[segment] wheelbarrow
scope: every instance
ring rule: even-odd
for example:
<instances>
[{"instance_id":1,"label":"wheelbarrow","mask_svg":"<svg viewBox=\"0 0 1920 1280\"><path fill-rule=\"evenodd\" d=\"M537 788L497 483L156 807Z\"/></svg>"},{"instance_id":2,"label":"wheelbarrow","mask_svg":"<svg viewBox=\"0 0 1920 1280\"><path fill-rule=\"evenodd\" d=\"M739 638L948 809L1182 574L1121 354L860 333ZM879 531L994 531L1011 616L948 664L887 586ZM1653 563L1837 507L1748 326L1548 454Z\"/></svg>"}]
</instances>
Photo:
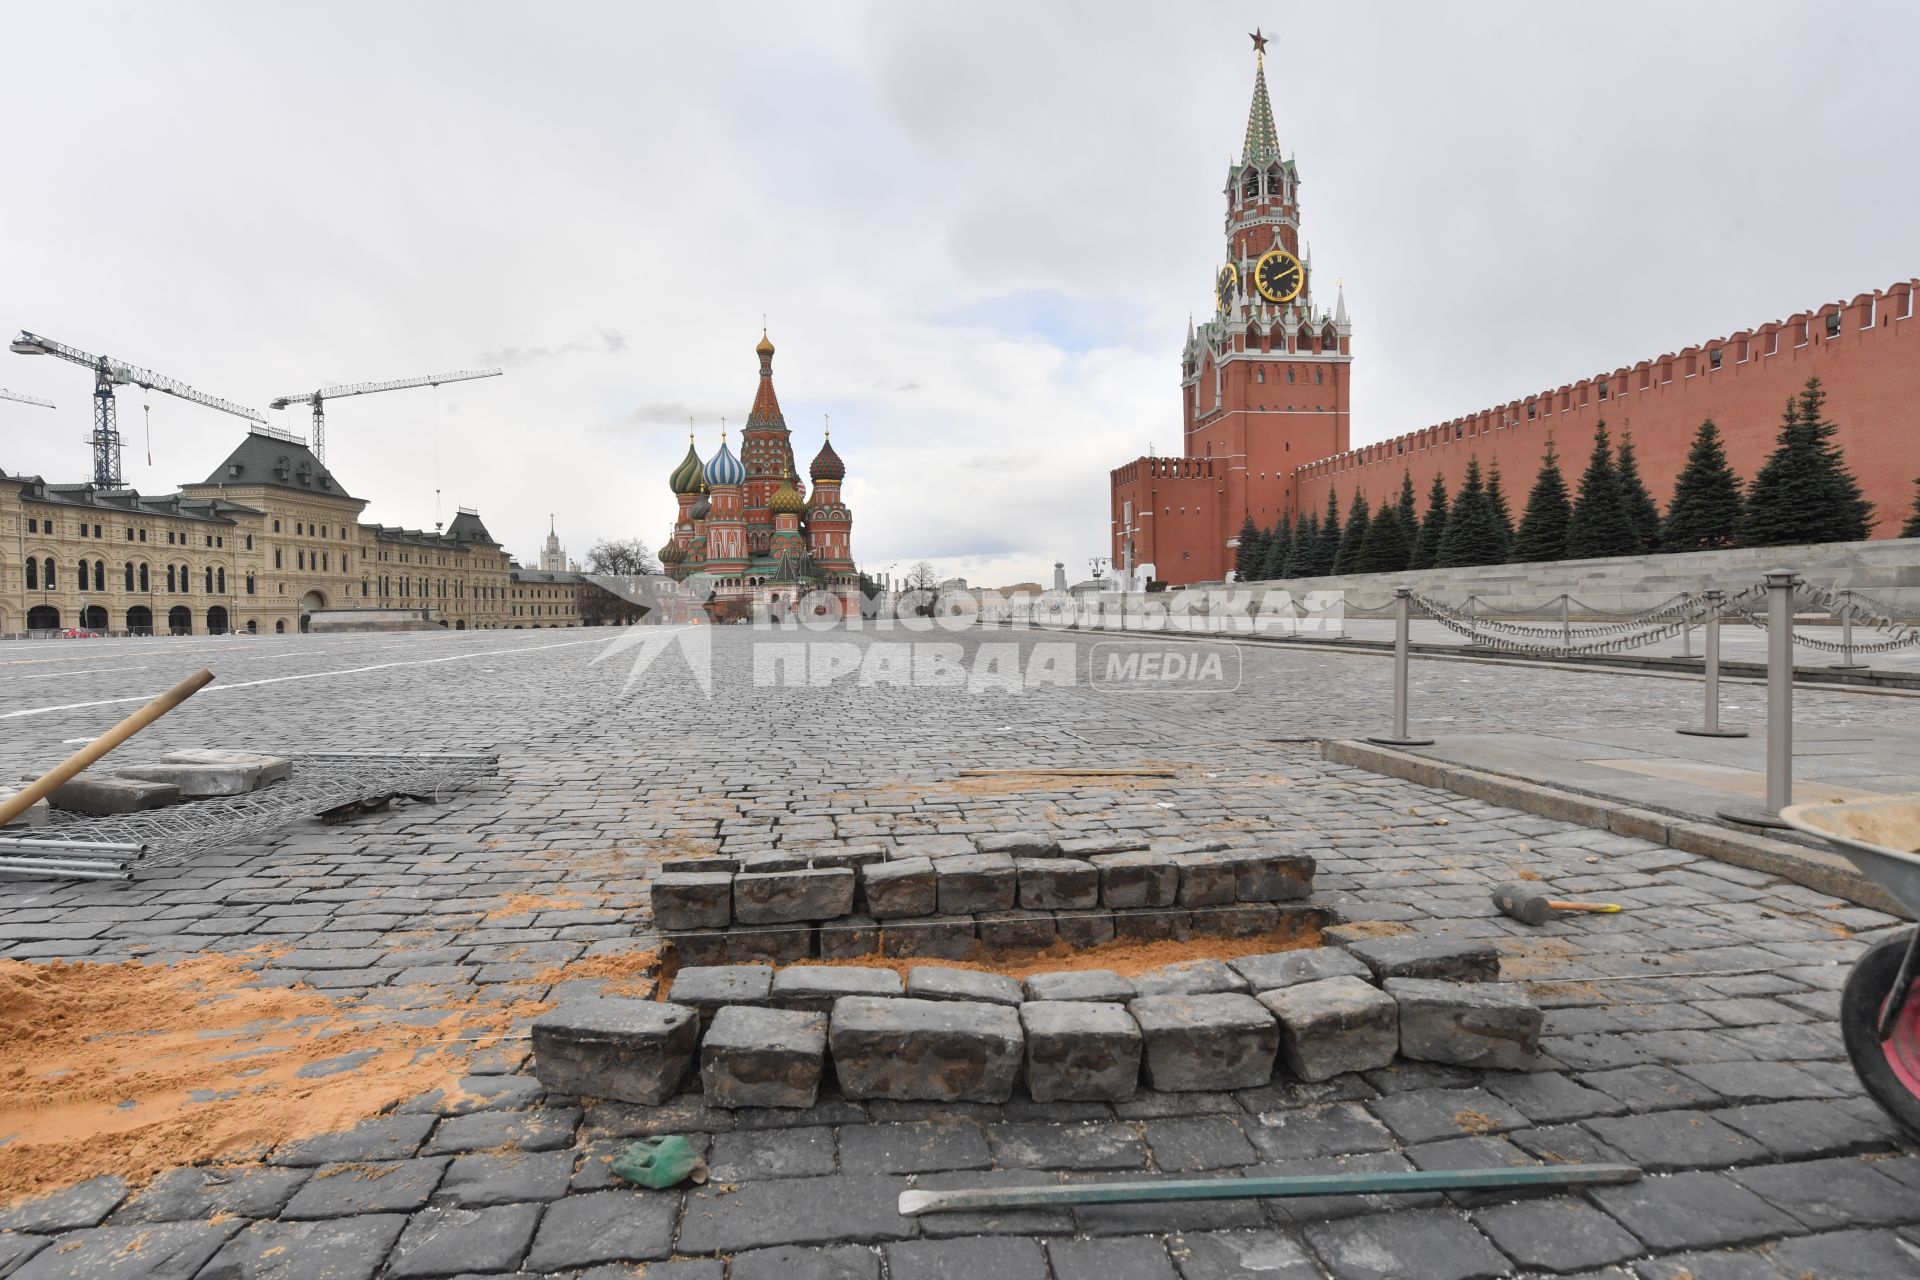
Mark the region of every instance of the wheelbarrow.
<instances>
[{"instance_id":1,"label":"wheelbarrow","mask_svg":"<svg viewBox=\"0 0 1920 1280\"><path fill-rule=\"evenodd\" d=\"M1920 998L1914 998L1914 984L1920 977L1920 929L1910 929L1879 941L1858 959L1843 988L1840 1015L1844 1043L1855 1071L1871 1097L1910 1134L1920 1139ZM1920 799L1889 799L1848 803L1804 803L1782 809L1780 817L1794 829L1827 841L1862 873L1891 894L1914 916L1920 919Z\"/></svg>"}]
</instances>

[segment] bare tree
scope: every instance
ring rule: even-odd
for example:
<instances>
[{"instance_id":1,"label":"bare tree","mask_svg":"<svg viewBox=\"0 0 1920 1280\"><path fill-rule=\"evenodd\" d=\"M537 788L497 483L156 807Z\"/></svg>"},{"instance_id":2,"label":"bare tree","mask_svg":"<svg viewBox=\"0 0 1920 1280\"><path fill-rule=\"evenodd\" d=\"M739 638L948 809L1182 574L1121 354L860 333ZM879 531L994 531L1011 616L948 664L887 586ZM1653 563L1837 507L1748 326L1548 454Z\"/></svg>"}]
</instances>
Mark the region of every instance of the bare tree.
<instances>
[{"instance_id":1,"label":"bare tree","mask_svg":"<svg viewBox=\"0 0 1920 1280\"><path fill-rule=\"evenodd\" d=\"M937 590L940 580L934 567L929 561L921 560L912 565L905 578L903 585L909 590Z\"/></svg>"},{"instance_id":2,"label":"bare tree","mask_svg":"<svg viewBox=\"0 0 1920 1280\"><path fill-rule=\"evenodd\" d=\"M658 562L646 544L638 538L627 539L601 540L587 552L587 570L592 573L627 577L657 574L661 571Z\"/></svg>"}]
</instances>

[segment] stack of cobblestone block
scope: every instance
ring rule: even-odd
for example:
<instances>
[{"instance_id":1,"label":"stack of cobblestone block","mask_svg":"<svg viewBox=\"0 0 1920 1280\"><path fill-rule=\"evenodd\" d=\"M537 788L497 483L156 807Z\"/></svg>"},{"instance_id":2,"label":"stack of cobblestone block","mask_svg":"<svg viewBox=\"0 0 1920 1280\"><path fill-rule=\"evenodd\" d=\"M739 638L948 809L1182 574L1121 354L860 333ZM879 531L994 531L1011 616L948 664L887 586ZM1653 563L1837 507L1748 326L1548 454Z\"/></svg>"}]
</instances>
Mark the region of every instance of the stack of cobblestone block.
<instances>
[{"instance_id":1,"label":"stack of cobblestone block","mask_svg":"<svg viewBox=\"0 0 1920 1280\"><path fill-rule=\"evenodd\" d=\"M191 800L242 795L291 776L291 758L241 751L210 748L187 748L163 752L158 763L120 767L113 775L82 772L55 789L47 799L54 809L91 816L121 815L156 809Z\"/></svg>"},{"instance_id":2,"label":"stack of cobblestone block","mask_svg":"<svg viewBox=\"0 0 1920 1280\"><path fill-rule=\"evenodd\" d=\"M650 885L654 923L685 964L788 963L809 958L848 959L877 955L966 960L980 951L1094 946L1117 940L1160 941L1202 935L1252 937L1288 927L1305 933L1336 920L1333 911L1311 901L1315 860L1307 853L1286 848L1156 847L1119 841L1057 841L1037 833L993 833L936 856L874 844L669 861Z\"/></svg>"},{"instance_id":3,"label":"stack of cobblestone block","mask_svg":"<svg viewBox=\"0 0 1920 1280\"><path fill-rule=\"evenodd\" d=\"M536 1075L551 1091L657 1105L696 1077L710 1107L804 1107L812 1106L830 1072L845 1097L1005 1103L1022 1077L1034 1101L1125 1101L1145 1082L1162 1092L1222 1091L1263 1085L1277 1076L1312 1082L1388 1065L1397 1055L1451 1065L1528 1070L1537 1050L1543 1015L1518 985L1498 982L1499 956L1488 943L1414 935L1236 958L1183 962L1130 978L1108 970L1071 970L1015 978L976 970L921 965L902 975L888 968L735 964L681 969L662 1002L606 999L571 1001L533 1024Z\"/></svg>"}]
</instances>

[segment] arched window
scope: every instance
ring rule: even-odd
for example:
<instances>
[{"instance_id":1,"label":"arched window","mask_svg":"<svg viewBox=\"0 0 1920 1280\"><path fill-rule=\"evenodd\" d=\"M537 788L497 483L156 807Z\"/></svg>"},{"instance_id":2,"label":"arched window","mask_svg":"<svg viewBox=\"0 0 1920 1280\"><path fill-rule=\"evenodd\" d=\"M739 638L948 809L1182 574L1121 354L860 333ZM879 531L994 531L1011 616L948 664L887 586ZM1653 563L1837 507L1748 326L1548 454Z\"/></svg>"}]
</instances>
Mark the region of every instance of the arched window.
<instances>
[{"instance_id":1,"label":"arched window","mask_svg":"<svg viewBox=\"0 0 1920 1280\"><path fill-rule=\"evenodd\" d=\"M128 594L135 591L135 572L132 562L127 562L124 566L124 589Z\"/></svg>"},{"instance_id":2,"label":"arched window","mask_svg":"<svg viewBox=\"0 0 1920 1280\"><path fill-rule=\"evenodd\" d=\"M57 585L56 562L52 557L48 557L43 560L43 586L49 590L55 589Z\"/></svg>"},{"instance_id":3,"label":"arched window","mask_svg":"<svg viewBox=\"0 0 1920 1280\"><path fill-rule=\"evenodd\" d=\"M1248 199L1258 198L1259 190L1259 175L1257 171L1249 169L1243 179L1241 191L1243 198Z\"/></svg>"},{"instance_id":4,"label":"arched window","mask_svg":"<svg viewBox=\"0 0 1920 1280\"><path fill-rule=\"evenodd\" d=\"M306 562L305 551L297 551L297 568L304 570L306 566Z\"/></svg>"},{"instance_id":5,"label":"arched window","mask_svg":"<svg viewBox=\"0 0 1920 1280\"><path fill-rule=\"evenodd\" d=\"M139 591L143 593L150 592L149 565L144 562L139 565Z\"/></svg>"},{"instance_id":6,"label":"arched window","mask_svg":"<svg viewBox=\"0 0 1920 1280\"><path fill-rule=\"evenodd\" d=\"M217 572L218 591L221 595L226 593L225 571L224 567L220 567Z\"/></svg>"},{"instance_id":7,"label":"arched window","mask_svg":"<svg viewBox=\"0 0 1920 1280\"><path fill-rule=\"evenodd\" d=\"M105 573L104 562L96 560L93 566L93 588L95 592L105 592Z\"/></svg>"},{"instance_id":8,"label":"arched window","mask_svg":"<svg viewBox=\"0 0 1920 1280\"><path fill-rule=\"evenodd\" d=\"M167 572L167 589L168 593L177 593L176 574L176 568L169 564Z\"/></svg>"},{"instance_id":9,"label":"arched window","mask_svg":"<svg viewBox=\"0 0 1920 1280\"><path fill-rule=\"evenodd\" d=\"M39 583L39 572L38 561L32 557L28 557L25 562L25 585L28 590L38 589Z\"/></svg>"},{"instance_id":10,"label":"arched window","mask_svg":"<svg viewBox=\"0 0 1920 1280\"><path fill-rule=\"evenodd\" d=\"M245 590L248 595L256 594L256 585L255 576L250 573L245 576Z\"/></svg>"},{"instance_id":11,"label":"arched window","mask_svg":"<svg viewBox=\"0 0 1920 1280\"><path fill-rule=\"evenodd\" d=\"M214 594L214 568L211 566L206 566L203 571L204 573L204 589L207 594Z\"/></svg>"}]
</instances>

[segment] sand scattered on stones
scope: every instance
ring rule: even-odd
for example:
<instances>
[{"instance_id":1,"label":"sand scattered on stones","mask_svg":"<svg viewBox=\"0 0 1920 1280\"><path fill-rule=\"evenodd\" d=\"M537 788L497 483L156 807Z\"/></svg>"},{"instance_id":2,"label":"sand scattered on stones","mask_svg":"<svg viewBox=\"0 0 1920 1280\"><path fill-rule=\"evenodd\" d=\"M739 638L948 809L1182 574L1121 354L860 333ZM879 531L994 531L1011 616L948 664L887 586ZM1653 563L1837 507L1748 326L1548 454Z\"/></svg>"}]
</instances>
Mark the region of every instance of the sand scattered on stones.
<instances>
[{"instance_id":1,"label":"sand scattered on stones","mask_svg":"<svg viewBox=\"0 0 1920 1280\"><path fill-rule=\"evenodd\" d=\"M162 1170L249 1157L291 1140L342 1129L437 1088L455 1098L470 1053L493 1046L544 1004L487 1004L449 992L444 1017L428 1026L407 1025L349 998L300 987L257 987L259 958L207 955L168 965L0 962L0 1203L114 1173L137 1185Z\"/></svg>"},{"instance_id":2,"label":"sand scattered on stones","mask_svg":"<svg viewBox=\"0 0 1920 1280\"><path fill-rule=\"evenodd\" d=\"M781 967L826 966L887 968L904 975L911 969L926 966L960 968L1022 978L1038 973L1100 969L1131 977L1166 965L1209 959L1223 960L1321 945L1320 935L1312 929L1282 929L1247 938L1197 937L1187 941L1134 942L1118 941L1087 948L1073 948L1061 943L1041 951L1012 951L966 960L920 957L867 956L837 960L812 959Z\"/></svg>"}]
</instances>

